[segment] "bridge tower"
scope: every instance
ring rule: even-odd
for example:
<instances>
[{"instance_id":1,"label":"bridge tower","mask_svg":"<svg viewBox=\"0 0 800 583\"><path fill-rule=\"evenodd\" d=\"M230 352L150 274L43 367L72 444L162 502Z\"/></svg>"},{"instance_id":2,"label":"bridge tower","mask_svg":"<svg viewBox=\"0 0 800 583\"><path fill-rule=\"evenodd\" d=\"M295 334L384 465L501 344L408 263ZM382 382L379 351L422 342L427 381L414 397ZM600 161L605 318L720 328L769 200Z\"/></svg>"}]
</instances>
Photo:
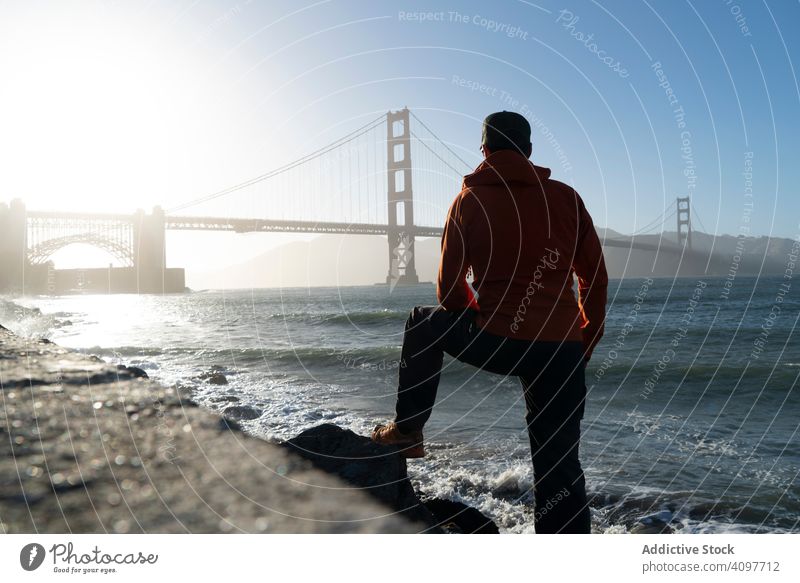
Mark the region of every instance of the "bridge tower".
<instances>
[{"instance_id":1,"label":"bridge tower","mask_svg":"<svg viewBox=\"0 0 800 583\"><path fill-rule=\"evenodd\" d=\"M139 293L164 293L165 287L166 249L165 234L165 214L161 206L155 206L151 215L145 214L143 210L138 210L134 217L134 235L133 239L134 251L134 265L136 272L137 289Z\"/></svg>"},{"instance_id":2,"label":"bridge tower","mask_svg":"<svg viewBox=\"0 0 800 583\"><path fill-rule=\"evenodd\" d=\"M415 267L414 253L415 231L414 223L410 142L409 110L404 108L398 111L388 111L387 116L387 165L388 187L388 224L389 272L387 276L387 283L392 290L395 285L414 284L419 282Z\"/></svg>"},{"instance_id":3,"label":"bridge tower","mask_svg":"<svg viewBox=\"0 0 800 583\"><path fill-rule=\"evenodd\" d=\"M692 237L690 209L690 197L677 197L677 241L679 246L684 246L684 243L690 250L692 247Z\"/></svg>"},{"instance_id":4,"label":"bridge tower","mask_svg":"<svg viewBox=\"0 0 800 583\"><path fill-rule=\"evenodd\" d=\"M21 200L15 199L8 205L0 204L0 290L6 290L23 291L25 284L25 273L27 265L27 214L25 205Z\"/></svg>"}]
</instances>

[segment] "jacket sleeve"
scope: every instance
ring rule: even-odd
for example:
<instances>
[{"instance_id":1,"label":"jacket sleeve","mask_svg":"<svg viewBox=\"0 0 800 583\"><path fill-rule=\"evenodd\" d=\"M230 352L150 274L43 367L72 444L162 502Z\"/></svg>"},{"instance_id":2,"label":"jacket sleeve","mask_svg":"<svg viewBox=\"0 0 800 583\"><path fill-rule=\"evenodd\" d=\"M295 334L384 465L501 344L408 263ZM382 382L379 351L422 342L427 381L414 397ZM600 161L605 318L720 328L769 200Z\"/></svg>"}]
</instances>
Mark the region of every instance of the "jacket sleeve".
<instances>
[{"instance_id":1,"label":"jacket sleeve","mask_svg":"<svg viewBox=\"0 0 800 583\"><path fill-rule=\"evenodd\" d=\"M463 192L455 200L449 209L441 242L441 256L437 284L437 297L441 306L448 310L456 311L468 308L478 309L478 304L473 291L469 285L466 278L470 263L467 251L466 234L462 214Z\"/></svg>"},{"instance_id":2,"label":"jacket sleeve","mask_svg":"<svg viewBox=\"0 0 800 583\"><path fill-rule=\"evenodd\" d=\"M589 360L595 347L603 336L606 313L608 278L601 244L592 220L582 200L576 193L578 204L578 239L573 268L578 278L578 299L582 320L582 332L585 351L585 359Z\"/></svg>"}]
</instances>

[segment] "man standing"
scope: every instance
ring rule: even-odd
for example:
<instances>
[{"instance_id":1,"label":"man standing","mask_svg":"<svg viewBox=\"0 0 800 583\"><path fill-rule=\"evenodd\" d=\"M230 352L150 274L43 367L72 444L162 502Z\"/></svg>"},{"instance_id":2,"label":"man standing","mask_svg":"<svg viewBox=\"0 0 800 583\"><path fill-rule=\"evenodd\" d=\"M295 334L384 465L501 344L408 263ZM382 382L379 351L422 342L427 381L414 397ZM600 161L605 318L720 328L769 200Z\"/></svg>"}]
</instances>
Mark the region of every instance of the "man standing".
<instances>
[{"instance_id":1,"label":"man standing","mask_svg":"<svg viewBox=\"0 0 800 583\"><path fill-rule=\"evenodd\" d=\"M531 164L530 125L522 115L506 111L490 114L483 122L482 150L485 159L472 174L465 176L462 189L449 209L444 231L437 289L439 307L414 307L405 327L395 421L374 428L373 441L400 446L408 458L425 456L422 430L434 406L444 351L463 362L497 374L518 376L523 386L534 469L535 528L538 533L589 533L591 528L583 474L578 455L585 396L584 368L604 330L607 276L601 245L591 218L576 190L550 178L551 170ZM466 280L471 266L476 295ZM578 295L573 292L573 273L578 277Z\"/></svg>"}]
</instances>

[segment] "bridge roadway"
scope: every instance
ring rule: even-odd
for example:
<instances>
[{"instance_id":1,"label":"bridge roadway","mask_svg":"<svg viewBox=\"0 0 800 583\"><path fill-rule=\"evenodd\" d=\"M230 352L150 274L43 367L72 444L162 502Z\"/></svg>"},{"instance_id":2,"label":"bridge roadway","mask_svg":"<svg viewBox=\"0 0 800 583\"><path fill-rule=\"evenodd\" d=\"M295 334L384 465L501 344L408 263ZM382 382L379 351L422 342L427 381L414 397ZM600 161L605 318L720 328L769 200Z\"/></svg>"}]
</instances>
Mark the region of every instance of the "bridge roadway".
<instances>
[{"instance_id":1,"label":"bridge roadway","mask_svg":"<svg viewBox=\"0 0 800 583\"><path fill-rule=\"evenodd\" d=\"M326 234L326 233L387 235L389 226L385 224L305 221L293 220L274 220L243 218L206 217L194 216L176 216L166 215L164 226L166 230L201 231L214 231L239 233L258 232L288 232ZM66 212L28 211L27 216L33 218L90 220L103 220L111 222L135 222L136 215L130 214L75 213ZM602 240L603 246L643 250L680 253L683 249L674 243L665 241L658 245L649 243L637 242L633 239L618 239L606 238ZM418 237L441 237L443 229L439 227L414 226L405 229ZM695 254L691 250L685 249L686 255Z\"/></svg>"},{"instance_id":2,"label":"bridge roadway","mask_svg":"<svg viewBox=\"0 0 800 583\"><path fill-rule=\"evenodd\" d=\"M171 230L187 230L224 231L240 233L253 232L287 232L310 233L372 234L383 235L388 234L388 224L317 222L285 220L272 220L210 217L166 216L165 228ZM680 253L681 247L666 241L658 245L627 239L604 238L602 242L604 246L656 251L667 251ZM417 237L441 237L443 229L439 227L412 226L406 229ZM692 253L687 248L686 253Z\"/></svg>"},{"instance_id":3,"label":"bridge roadway","mask_svg":"<svg viewBox=\"0 0 800 583\"><path fill-rule=\"evenodd\" d=\"M292 220L272 220L233 218L173 216L166 216L165 221L165 228L169 230L183 230L226 231L238 233L257 232L282 232L315 233L368 234L387 235L390 227L386 224L302 221ZM420 237L440 237L442 233L442 228L414 226L406 230Z\"/></svg>"}]
</instances>

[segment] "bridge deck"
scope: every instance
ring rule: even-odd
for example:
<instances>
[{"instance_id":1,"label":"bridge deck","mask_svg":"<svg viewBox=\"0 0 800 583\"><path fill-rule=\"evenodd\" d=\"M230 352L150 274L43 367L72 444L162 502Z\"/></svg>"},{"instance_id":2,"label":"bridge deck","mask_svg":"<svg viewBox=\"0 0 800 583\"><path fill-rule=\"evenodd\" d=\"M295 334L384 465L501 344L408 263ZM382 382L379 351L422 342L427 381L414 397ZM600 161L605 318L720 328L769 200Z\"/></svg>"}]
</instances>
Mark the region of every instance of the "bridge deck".
<instances>
[{"instance_id":1,"label":"bridge deck","mask_svg":"<svg viewBox=\"0 0 800 583\"><path fill-rule=\"evenodd\" d=\"M170 230L195 230L226 231L239 233L254 232L287 232L310 233L373 234L384 235L388 234L389 226L385 224L355 223L321 222L282 220L272 220L207 217L189 217L167 216L165 227ZM439 237L442 233L442 228L413 226L405 229L416 236L425 237Z\"/></svg>"},{"instance_id":2,"label":"bridge deck","mask_svg":"<svg viewBox=\"0 0 800 583\"><path fill-rule=\"evenodd\" d=\"M240 233L253 232L287 232L310 233L374 234L383 235L388 234L388 224L319 222L280 220L271 220L209 217L169 216L166 219L166 228L170 230L190 230L223 231ZM618 239L606 238L601 240L604 246L642 250L680 252L682 248L670 242L665 241L660 244L638 242L633 239ZM441 237L443 229L439 227L414 226L405 229L419 237ZM687 248L687 253L692 252Z\"/></svg>"},{"instance_id":3,"label":"bridge deck","mask_svg":"<svg viewBox=\"0 0 800 583\"><path fill-rule=\"evenodd\" d=\"M165 216L165 229L170 230L199 231L215 231L241 233L254 232L283 232L329 234L365 234L388 235L389 226L385 224L327 222L317 222L293 220L266 220L260 219L182 216ZM35 211L27 211L27 217L34 219L56 219L60 220L125 222L136 223L137 214L117 214ZM604 247L611 247L677 253L682 252L682 247L667 241L657 244L639 242L634 239L618 239L606 238L601 240ZM444 230L440 227L412 226L404 229L418 237L440 237ZM698 253L686 248L685 253L689 255Z\"/></svg>"}]
</instances>

